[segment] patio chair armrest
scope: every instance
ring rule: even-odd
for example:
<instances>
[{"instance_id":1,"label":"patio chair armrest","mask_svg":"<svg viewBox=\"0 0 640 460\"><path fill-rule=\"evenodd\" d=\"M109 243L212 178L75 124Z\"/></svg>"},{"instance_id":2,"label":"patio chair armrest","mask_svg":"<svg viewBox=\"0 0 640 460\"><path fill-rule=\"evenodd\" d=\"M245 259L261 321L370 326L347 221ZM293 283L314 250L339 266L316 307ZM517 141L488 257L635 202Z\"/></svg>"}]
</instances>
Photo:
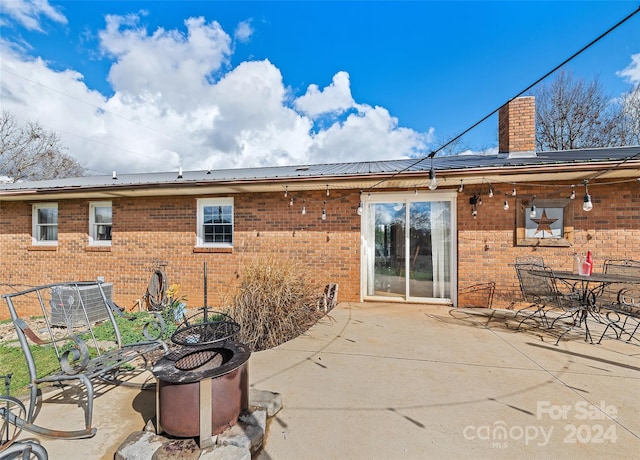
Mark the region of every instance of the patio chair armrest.
<instances>
[{"instance_id":1,"label":"patio chair armrest","mask_svg":"<svg viewBox=\"0 0 640 460\"><path fill-rule=\"evenodd\" d=\"M25 336L26 336L34 343L38 345L47 345L53 343L50 341L44 340L39 337L29 326L22 318L17 318L13 321L15 326L21 329Z\"/></svg>"}]
</instances>

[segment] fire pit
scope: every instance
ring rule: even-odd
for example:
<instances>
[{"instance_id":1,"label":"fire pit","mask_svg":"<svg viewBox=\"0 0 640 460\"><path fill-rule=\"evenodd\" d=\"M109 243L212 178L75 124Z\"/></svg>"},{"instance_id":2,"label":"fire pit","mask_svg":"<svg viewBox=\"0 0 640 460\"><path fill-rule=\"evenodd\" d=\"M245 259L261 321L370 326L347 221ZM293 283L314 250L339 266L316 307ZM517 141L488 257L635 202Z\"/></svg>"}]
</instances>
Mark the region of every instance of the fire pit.
<instances>
[{"instance_id":1,"label":"fire pit","mask_svg":"<svg viewBox=\"0 0 640 460\"><path fill-rule=\"evenodd\" d=\"M239 331L238 323L228 320L188 325L177 330L171 339L178 347L155 363L153 373L157 380L156 410L157 414L158 432L164 432L177 437L200 437L200 448L206 447L212 444L212 435L219 434L235 424L241 412L248 409L248 360L251 353L247 346L232 340Z\"/></svg>"}]
</instances>

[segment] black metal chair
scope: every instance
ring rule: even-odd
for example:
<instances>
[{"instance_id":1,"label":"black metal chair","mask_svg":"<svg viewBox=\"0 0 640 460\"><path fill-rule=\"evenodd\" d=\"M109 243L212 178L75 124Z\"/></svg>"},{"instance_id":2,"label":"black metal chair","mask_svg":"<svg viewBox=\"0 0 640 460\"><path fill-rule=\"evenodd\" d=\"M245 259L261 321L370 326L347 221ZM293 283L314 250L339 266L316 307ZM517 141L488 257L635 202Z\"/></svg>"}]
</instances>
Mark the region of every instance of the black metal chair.
<instances>
[{"instance_id":1,"label":"black metal chair","mask_svg":"<svg viewBox=\"0 0 640 460\"><path fill-rule=\"evenodd\" d=\"M536 309L520 321L518 329L528 320L533 318L537 314L544 325L552 330L558 322L567 318L571 318L570 326L557 338L556 346L564 335L577 325L585 324L586 334L590 339L590 333L584 321L584 316L586 308L578 292L563 293L558 289L556 276L550 267L533 264L517 264L516 268L523 297L526 301L531 301L530 305L518 311L515 316L522 311L531 308ZM550 323L547 314L551 311L558 311L559 315Z\"/></svg>"},{"instance_id":2,"label":"black metal chair","mask_svg":"<svg viewBox=\"0 0 640 460\"><path fill-rule=\"evenodd\" d=\"M610 328L614 331L616 338L620 339L623 334L629 335L627 341L631 341L640 327L640 284L625 282L612 283L603 287L602 291L598 297L598 311L603 322L606 326L598 342L600 343ZM640 261L628 260L606 260L604 264L604 273L640 279Z\"/></svg>"},{"instance_id":3,"label":"black metal chair","mask_svg":"<svg viewBox=\"0 0 640 460\"><path fill-rule=\"evenodd\" d=\"M534 308L536 310L524 317L518 325L518 330L526 320L534 318L537 314L545 326L549 327L546 315L546 309L556 303L556 298L559 294L556 287L552 271L550 268L543 265L517 262L515 267L523 300L531 304L517 311L515 317L527 310Z\"/></svg>"},{"instance_id":4,"label":"black metal chair","mask_svg":"<svg viewBox=\"0 0 640 460\"><path fill-rule=\"evenodd\" d=\"M530 265L545 266L544 260L542 256L520 256L516 258L516 265Z\"/></svg>"}]
</instances>

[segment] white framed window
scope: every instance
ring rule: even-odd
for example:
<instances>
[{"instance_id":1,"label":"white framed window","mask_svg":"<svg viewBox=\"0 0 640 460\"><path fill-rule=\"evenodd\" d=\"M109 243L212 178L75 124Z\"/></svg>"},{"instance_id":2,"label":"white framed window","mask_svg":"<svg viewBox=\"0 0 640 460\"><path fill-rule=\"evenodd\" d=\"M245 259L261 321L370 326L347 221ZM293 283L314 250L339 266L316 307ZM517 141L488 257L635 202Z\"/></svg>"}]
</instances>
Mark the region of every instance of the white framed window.
<instances>
[{"instance_id":1,"label":"white framed window","mask_svg":"<svg viewBox=\"0 0 640 460\"><path fill-rule=\"evenodd\" d=\"M58 239L58 203L38 203L32 205L32 244L37 245L57 245Z\"/></svg>"},{"instance_id":2,"label":"white framed window","mask_svg":"<svg viewBox=\"0 0 640 460\"><path fill-rule=\"evenodd\" d=\"M233 198L207 198L207 199L197 199L198 208L197 217L197 247L233 247L234 213L234 205Z\"/></svg>"},{"instance_id":3,"label":"white framed window","mask_svg":"<svg viewBox=\"0 0 640 460\"><path fill-rule=\"evenodd\" d=\"M104 246L110 246L112 238L112 203L109 201L100 201L98 202L90 202L89 207L89 245Z\"/></svg>"}]
</instances>

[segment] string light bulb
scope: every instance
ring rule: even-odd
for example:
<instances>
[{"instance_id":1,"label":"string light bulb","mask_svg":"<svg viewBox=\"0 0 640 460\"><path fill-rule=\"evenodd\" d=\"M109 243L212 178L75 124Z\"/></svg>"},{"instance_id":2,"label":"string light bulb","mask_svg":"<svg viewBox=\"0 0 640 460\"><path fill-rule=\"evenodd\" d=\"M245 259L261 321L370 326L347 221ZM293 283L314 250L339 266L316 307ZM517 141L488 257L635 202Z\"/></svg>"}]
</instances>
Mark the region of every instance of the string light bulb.
<instances>
[{"instance_id":1,"label":"string light bulb","mask_svg":"<svg viewBox=\"0 0 640 460\"><path fill-rule=\"evenodd\" d=\"M326 212L326 201L324 201L324 206L323 206L321 218L323 221L326 220L327 217Z\"/></svg>"},{"instance_id":2,"label":"string light bulb","mask_svg":"<svg viewBox=\"0 0 640 460\"><path fill-rule=\"evenodd\" d=\"M302 210L301 209L301 214L304 215L306 214L306 208L304 203L304 199L303 201Z\"/></svg>"},{"instance_id":3,"label":"string light bulb","mask_svg":"<svg viewBox=\"0 0 640 460\"><path fill-rule=\"evenodd\" d=\"M536 208L534 204L535 196L533 196L531 200L531 206L529 215L531 219L536 217Z\"/></svg>"},{"instance_id":4,"label":"string light bulb","mask_svg":"<svg viewBox=\"0 0 640 460\"><path fill-rule=\"evenodd\" d=\"M472 216L475 220L477 217L477 209L474 207L472 211Z\"/></svg>"},{"instance_id":5,"label":"string light bulb","mask_svg":"<svg viewBox=\"0 0 640 460\"><path fill-rule=\"evenodd\" d=\"M582 205L584 211L587 212L591 211L593 209L593 205L590 194L588 192L588 186L586 182L585 183L585 194L583 203L583 207Z\"/></svg>"},{"instance_id":6,"label":"string light bulb","mask_svg":"<svg viewBox=\"0 0 640 460\"><path fill-rule=\"evenodd\" d=\"M357 209L357 214L361 216L363 212L362 202L361 200Z\"/></svg>"},{"instance_id":7,"label":"string light bulb","mask_svg":"<svg viewBox=\"0 0 640 460\"><path fill-rule=\"evenodd\" d=\"M327 197L330 196L329 185L327 185L326 188L326 195Z\"/></svg>"},{"instance_id":8,"label":"string light bulb","mask_svg":"<svg viewBox=\"0 0 640 460\"><path fill-rule=\"evenodd\" d=\"M503 209L506 210L504 211L509 210L509 205L507 200L504 200Z\"/></svg>"},{"instance_id":9,"label":"string light bulb","mask_svg":"<svg viewBox=\"0 0 640 460\"><path fill-rule=\"evenodd\" d=\"M512 190L511 196L516 196L517 194L516 188L514 184L514 186Z\"/></svg>"},{"instance_id":10,"label":"string light bulb","mask_svg":"<svg viewBox=\"0 0 640 460\"><path fill-rule=\"evenodd\" d=\"M288 186L285 186L284 197L287 197L288 195Z\"/></svg>"},{"instance_id":11,"label":"string light bulb","mask_svg":"<svg viewBox=\"0 0 640 460\"><path fill-rule=\"evenodd\" d=\"M570 199L573 200L576 198L575 186L574 185L570 186L572 187L571 196L570 194Z\"/></svg>"},{"instance_id":12,"label":"string light bulb","mask_svg":"<svg viewBox=\"0 0 640 460\"><path fill-rule=\"evenodd\" d=\"M491 198L495 195L494 194L492 186L489 186L489 191L488 195L490 199Z\"/></svg>"},{"instance_id":13,"label":"string light bulb","mask_svg":"<svg viewBox=\"0 0 640 460\"><path fill-rule=\"evenodd\" d=\"M460 183L458 191L459 193L463 192L464 188L464 185L462 180L460 180Z\"/></svg>"},{"instance_id":14,"label":"string light bulb","mask_svg":"<svg viewBox=\"0 0 640 460\"><path fill-rule=\"evenodd\" d=\"M292 196L289 203L290 206L293 206L294 202L294 198Z\"/></svg>"},{"instance_id":15,"label":"string light bulb","mask_svg":"<svg viewBox=\"0 0 640 460\"><path fill-rule=\"evenodd\" d=\"M428 188L431 190L435 190L437 187L437 180L435 171L432 166L429 172Z\"/></svg>"}]
</instances>

